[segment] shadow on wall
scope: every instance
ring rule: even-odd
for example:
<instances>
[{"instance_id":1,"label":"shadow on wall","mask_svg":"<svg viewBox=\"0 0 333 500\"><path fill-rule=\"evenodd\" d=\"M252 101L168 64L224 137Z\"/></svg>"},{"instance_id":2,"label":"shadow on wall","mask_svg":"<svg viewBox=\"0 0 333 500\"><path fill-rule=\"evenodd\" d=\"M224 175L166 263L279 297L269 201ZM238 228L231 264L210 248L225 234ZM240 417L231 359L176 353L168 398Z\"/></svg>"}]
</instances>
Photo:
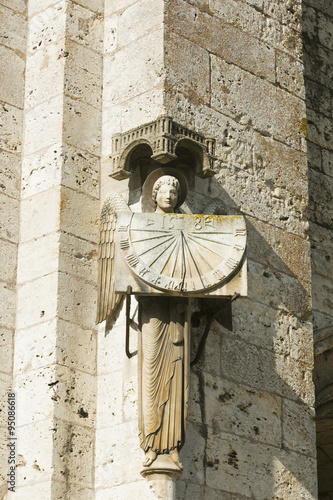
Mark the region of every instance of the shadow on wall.
<instances>
[{"instance_id":1,"label":"shadow on wall","mask_svg":"<svg viewBox=\"0 0 333 500\"><path fill-rule=\"evenodd\" d=\"M307 138L309 173L309 212L312 265L312 283L315 361L314 379L316 391L317 444L318 468L319 500L328 500L333 498L333 297L333 117L332 113L333 79L333 3L328 1L304 0L302 17L307 123Z\"/></svg>"},{"instance_id":2,"label":"shadow on wall","mask_svg":"<svg viewBox=\"0 0 333 500\"><path fill-rule=\"evenodd\" d=\"M303 238L299 238L300 249L291 248L292 242L286 232L247 216L249 272L248 276L249 298L236 301L234 307L234 330L230 333L215 322L199 364L192 370L190 420L187 438L181 457L184 468L183 476L177 484L177 498L220 499L242 499L254 498L261 500L272 498L311 498L316 496L314 444L311 375L312 343L303 341L309 334L309 282L305 279L301 283ZM235 203L217 181L213 179L211 189L228 206L228 215L241 213ZM192 329L193 352L203 329Z\"/></svg>"}]
</instances>

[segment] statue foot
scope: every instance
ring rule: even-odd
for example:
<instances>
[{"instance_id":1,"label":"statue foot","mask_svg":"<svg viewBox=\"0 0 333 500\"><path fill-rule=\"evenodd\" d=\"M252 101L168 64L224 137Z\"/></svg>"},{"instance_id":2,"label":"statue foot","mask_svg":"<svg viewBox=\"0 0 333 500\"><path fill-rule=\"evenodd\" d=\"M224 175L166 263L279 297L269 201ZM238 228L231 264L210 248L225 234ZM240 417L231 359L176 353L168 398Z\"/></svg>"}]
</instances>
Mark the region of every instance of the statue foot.
<instances>
[{"instance_id":1,"label":"statue foot","mask_svg":"<svg viewBox=\"0 0 333 500\"><path fill-rule=\"evenodd\" d=\"M157 453L155 452L151 449L150 448L146 454L146 457L143 463L144 468L145 467L148 467L155 461L157 457Z\"/></svg>"},{"instance_id":2,"label":"statue foot","mask_svg":"<svg viewBox=\"0 0 333 500\"><path fill-rule=\"evenodd\" d=\"M171 457L176 466L180 468L178 469L183 469L183 466L179 460L179 454L178 450L173 450L175 451L171 451L170 454Z\"/></svg>"}]
</instances>

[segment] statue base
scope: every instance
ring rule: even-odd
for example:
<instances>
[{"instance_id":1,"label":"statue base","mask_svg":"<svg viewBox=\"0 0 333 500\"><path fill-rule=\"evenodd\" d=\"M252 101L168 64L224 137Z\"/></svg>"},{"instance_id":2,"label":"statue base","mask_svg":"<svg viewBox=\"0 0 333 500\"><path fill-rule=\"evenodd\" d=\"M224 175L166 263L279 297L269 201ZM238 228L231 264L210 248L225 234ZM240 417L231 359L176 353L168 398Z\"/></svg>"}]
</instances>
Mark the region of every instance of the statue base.
<instances>
[{"instance_id":1,"label":"statue base","mask_svg":"<svg viewBox=\"0 0 333 500\"><path fill-rule=\"evenodd\" d=\"M157 456L156 460L148 467L144 467L141 471L142 476L148 479L156 479L160 476L165 475L169 477L173 481L177 480L182 474L182 468L176 465L169 454L162 454Z\"/></svg>"}]
</instances>

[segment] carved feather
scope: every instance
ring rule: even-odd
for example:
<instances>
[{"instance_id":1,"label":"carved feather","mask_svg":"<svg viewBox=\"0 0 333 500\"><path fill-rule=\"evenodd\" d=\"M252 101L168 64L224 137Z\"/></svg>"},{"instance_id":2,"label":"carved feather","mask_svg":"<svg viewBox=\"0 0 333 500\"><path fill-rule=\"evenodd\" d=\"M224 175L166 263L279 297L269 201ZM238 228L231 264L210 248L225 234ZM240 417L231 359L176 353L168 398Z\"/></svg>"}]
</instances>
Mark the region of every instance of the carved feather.
<instances>
[{"instance_id":1,"label":"carved feather","mask_svg":"<svg viewBox=\"0 0 333 500\"><path fill-rule=\"evenodd\" d=\"M96 322L99 323L111 316L116 311L118 306L122 300L122 295L115 293L114 268L114 235L116 227L117 214L121 211L131 211L124 199L120 194L111 192L103 204L101 212L100 221L98 260L98 289L97 312Z\"/></svg>"}]
</instances>

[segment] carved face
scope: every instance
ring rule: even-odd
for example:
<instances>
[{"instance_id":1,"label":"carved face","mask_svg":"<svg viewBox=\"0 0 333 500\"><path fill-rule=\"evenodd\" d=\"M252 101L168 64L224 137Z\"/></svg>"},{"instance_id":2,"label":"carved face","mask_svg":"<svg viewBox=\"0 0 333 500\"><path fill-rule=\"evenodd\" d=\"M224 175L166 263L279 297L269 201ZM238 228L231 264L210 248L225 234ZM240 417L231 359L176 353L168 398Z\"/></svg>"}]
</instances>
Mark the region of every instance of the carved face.
<instances>
[{"instance_id":1,"label":"carved face","mask_svg":"<svg viewBox=\"0 0 333 500\"><path fill-rule=\"evenodd\" d=\"M163 213L173 213L177 204L179 196L180 190L180 185L178 179L172 176L163 176L158 179L154 185L153 190L153 198L156 203L156 212Z\"/></svg>"},{"instance_id":2,"label":"carved face","mask_svg":"<svg viewBox=\"0 0 333 500\"><path fill-rule=\"evenodd\" d=\"M156 212L172 213L174 210L178 200L178 194L177 190L174 186L167 184L162 184L158 190L156 196L156 202L157 206L156 208Z\"/></svg>"}]
</instances>

